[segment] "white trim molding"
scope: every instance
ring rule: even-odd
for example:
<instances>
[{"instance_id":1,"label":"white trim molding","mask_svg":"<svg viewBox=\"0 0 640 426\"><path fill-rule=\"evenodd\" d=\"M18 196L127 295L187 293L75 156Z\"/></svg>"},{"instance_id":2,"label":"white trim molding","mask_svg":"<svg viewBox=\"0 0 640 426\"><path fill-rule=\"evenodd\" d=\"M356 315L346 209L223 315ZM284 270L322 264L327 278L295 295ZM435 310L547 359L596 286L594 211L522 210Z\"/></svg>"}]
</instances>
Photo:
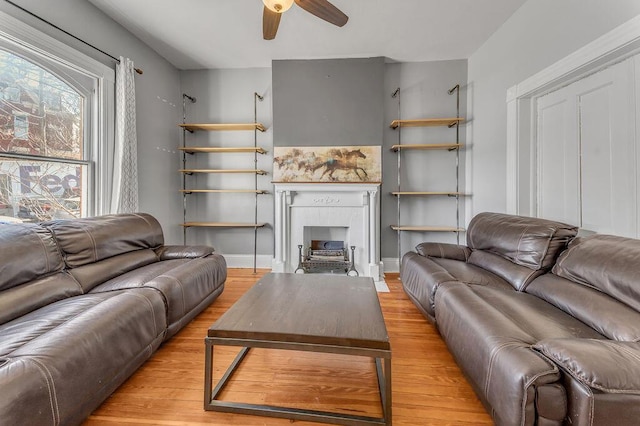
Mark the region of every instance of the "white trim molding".
<instances>
[{"instance_id":1,"label":"white trim molding","mask_svg":"<svg viewBox=\"0 0 640 426\"><path fill-rule=\"evenodd\" d=\"M395 273L399 273L400 271L400 263L397 257L393 257L391 258L382 258L382 262L384 266L383 269L384 272Z\"/></svg>"},{"instance_id":2,"label":"white trim molding","mask_svg":"<svg viewBox=\"0 0 640 426\"><path fill-rule=\"evenodd\" d=\"M353 262L360 276L373 277L375 281L380 281L383 273L383 266L379 256L380 250L380 222L379 199L380 183L281 183L275 182L274 186L275 200L275 219L274 223L275 251L272 266L273 272L295 272L299 262L299 247L308 243L305 229L320 227L346 229L345 244L355 247Z\"/></svg>"},{"instance_id":3,"label":"white trim molding","mask_svg":"<svg viewBox=\"0 0 640 426\"><path fill-rule=\"evenodd\" d=\"M254 260L253 255L233 254L227 254L219 253L224 257L228 268L232 268L253 269L254 265ZM271 269L272 257L271 255L256 255L256 269Z\"/></svg>"},{"instance_id":4,"label":"white trim molding","mask_svg":"<svg viewBox=\"0 0 640 426\"><path fill-rule=\"evenodd\" d=\"M536 188L535 169L536 159L534 145L535 137L535 104L537 97L572 83L607 66L625 59L640 51L640 14L534 75L508 89L506 94L507 110L507 159L506 172L507 192L506 196L508 213L535 216L535 200Z\"/></svg>"}]
</instances>

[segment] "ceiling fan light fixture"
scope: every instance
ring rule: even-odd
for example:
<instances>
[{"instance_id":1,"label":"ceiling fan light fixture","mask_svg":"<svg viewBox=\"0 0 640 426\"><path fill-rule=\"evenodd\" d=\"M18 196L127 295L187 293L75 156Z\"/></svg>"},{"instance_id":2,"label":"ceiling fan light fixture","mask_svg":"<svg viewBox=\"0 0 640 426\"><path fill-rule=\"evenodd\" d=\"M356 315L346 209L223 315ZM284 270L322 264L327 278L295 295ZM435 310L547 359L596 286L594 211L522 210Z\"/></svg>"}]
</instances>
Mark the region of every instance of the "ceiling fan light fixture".
<instances>
[{"instance_id":1,"label":"ceiling fan light fixture","mask_svg":"<svg viewBox=\"0 0 640 426\"><path fill-rule=\"evenodd\" d=\"M270 10L276 13L282 13L288 10L293 4L294 0L263 0L264 5Z\"/></svg>"}]
</instances>

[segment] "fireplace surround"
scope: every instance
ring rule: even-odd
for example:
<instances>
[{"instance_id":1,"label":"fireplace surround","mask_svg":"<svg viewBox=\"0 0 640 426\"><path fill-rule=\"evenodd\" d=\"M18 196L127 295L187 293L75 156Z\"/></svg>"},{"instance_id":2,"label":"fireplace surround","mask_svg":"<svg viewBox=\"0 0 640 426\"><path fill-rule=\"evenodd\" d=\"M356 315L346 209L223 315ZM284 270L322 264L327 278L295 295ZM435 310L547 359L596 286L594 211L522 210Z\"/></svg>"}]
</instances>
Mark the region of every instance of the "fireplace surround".
<instances>
[{"instance_id":1,"label":"fireplace surround","mask_svg":"<svg viewBox=\"0 0 640 426\"><path fill-rule=\"evenodd\" d=\"M361 276L371 277L376 281L383 281L383 269L380 257L380 226L379 183L282 183L274 182L275 200L275 253L272 265L273 272L294 272L298 264L299 251L298 245L306 246L310 228L325 228L341 233L347 246L355 246L354 257L355 267Z\"/></svg>"}]
</instances>

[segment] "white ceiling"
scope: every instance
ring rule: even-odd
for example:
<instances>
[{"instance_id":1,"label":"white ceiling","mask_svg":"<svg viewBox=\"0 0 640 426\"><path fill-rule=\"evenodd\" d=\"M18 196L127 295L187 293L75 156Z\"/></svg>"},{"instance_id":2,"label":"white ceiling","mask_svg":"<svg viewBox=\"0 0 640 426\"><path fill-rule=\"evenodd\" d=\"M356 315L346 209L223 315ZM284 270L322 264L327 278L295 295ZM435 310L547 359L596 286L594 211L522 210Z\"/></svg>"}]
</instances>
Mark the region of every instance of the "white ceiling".
<instances>
[{"instance_id":1,"label":"white ceiling","mask_svg":"<svg viewBox=\"0 0 640 426\"><path fill-rule=\"evenodd\" d=\"M406 62L463 59L467 58L485 42L526 0L332 0L333 4L349 16L348 24L340 28L319 19L294 4L282 17L276 40L268 41L262 40L262 20L263 2L258 0L89 0L180 69L270 67L273 59L308 59L374 57L383 56L392 61Z\"/></svg>"}]
</instances>

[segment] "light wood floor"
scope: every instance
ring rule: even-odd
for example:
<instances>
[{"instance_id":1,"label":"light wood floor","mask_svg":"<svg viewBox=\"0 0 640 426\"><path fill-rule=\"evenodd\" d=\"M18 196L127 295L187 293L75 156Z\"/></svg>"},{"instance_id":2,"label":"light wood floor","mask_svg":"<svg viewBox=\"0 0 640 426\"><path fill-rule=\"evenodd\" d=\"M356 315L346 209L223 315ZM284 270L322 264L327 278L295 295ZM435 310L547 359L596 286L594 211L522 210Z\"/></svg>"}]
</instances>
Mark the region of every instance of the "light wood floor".
<instances>
[{"instance_id":1,"label":"light wood floor","mask_svg":"<svg viewBox=\"0 0 640 426\"><path fill-rule=\"evenodd\" d=\"M84 426L153 424L160 425L291 425L290 420L210 412L203 411L204 340L209 326L267 271L261 271L256 275L246 269L230 269L224 293L179 333L166 343L85 422ZM393 425L491 425L491 420L463 376L434 327L423 317L405 295L396 274L387 274L386 280L391 293L378 293L392 346ZM381 415L374 363L369 358L303 352L253 349L247 357L221 397L226 400L271 404L375 416ZM237 351L231 348L216 348L214 356L214 380L219 379ZM309 426L319 424L295 421L299 426Z\"/></svg>"}]
</instances>

